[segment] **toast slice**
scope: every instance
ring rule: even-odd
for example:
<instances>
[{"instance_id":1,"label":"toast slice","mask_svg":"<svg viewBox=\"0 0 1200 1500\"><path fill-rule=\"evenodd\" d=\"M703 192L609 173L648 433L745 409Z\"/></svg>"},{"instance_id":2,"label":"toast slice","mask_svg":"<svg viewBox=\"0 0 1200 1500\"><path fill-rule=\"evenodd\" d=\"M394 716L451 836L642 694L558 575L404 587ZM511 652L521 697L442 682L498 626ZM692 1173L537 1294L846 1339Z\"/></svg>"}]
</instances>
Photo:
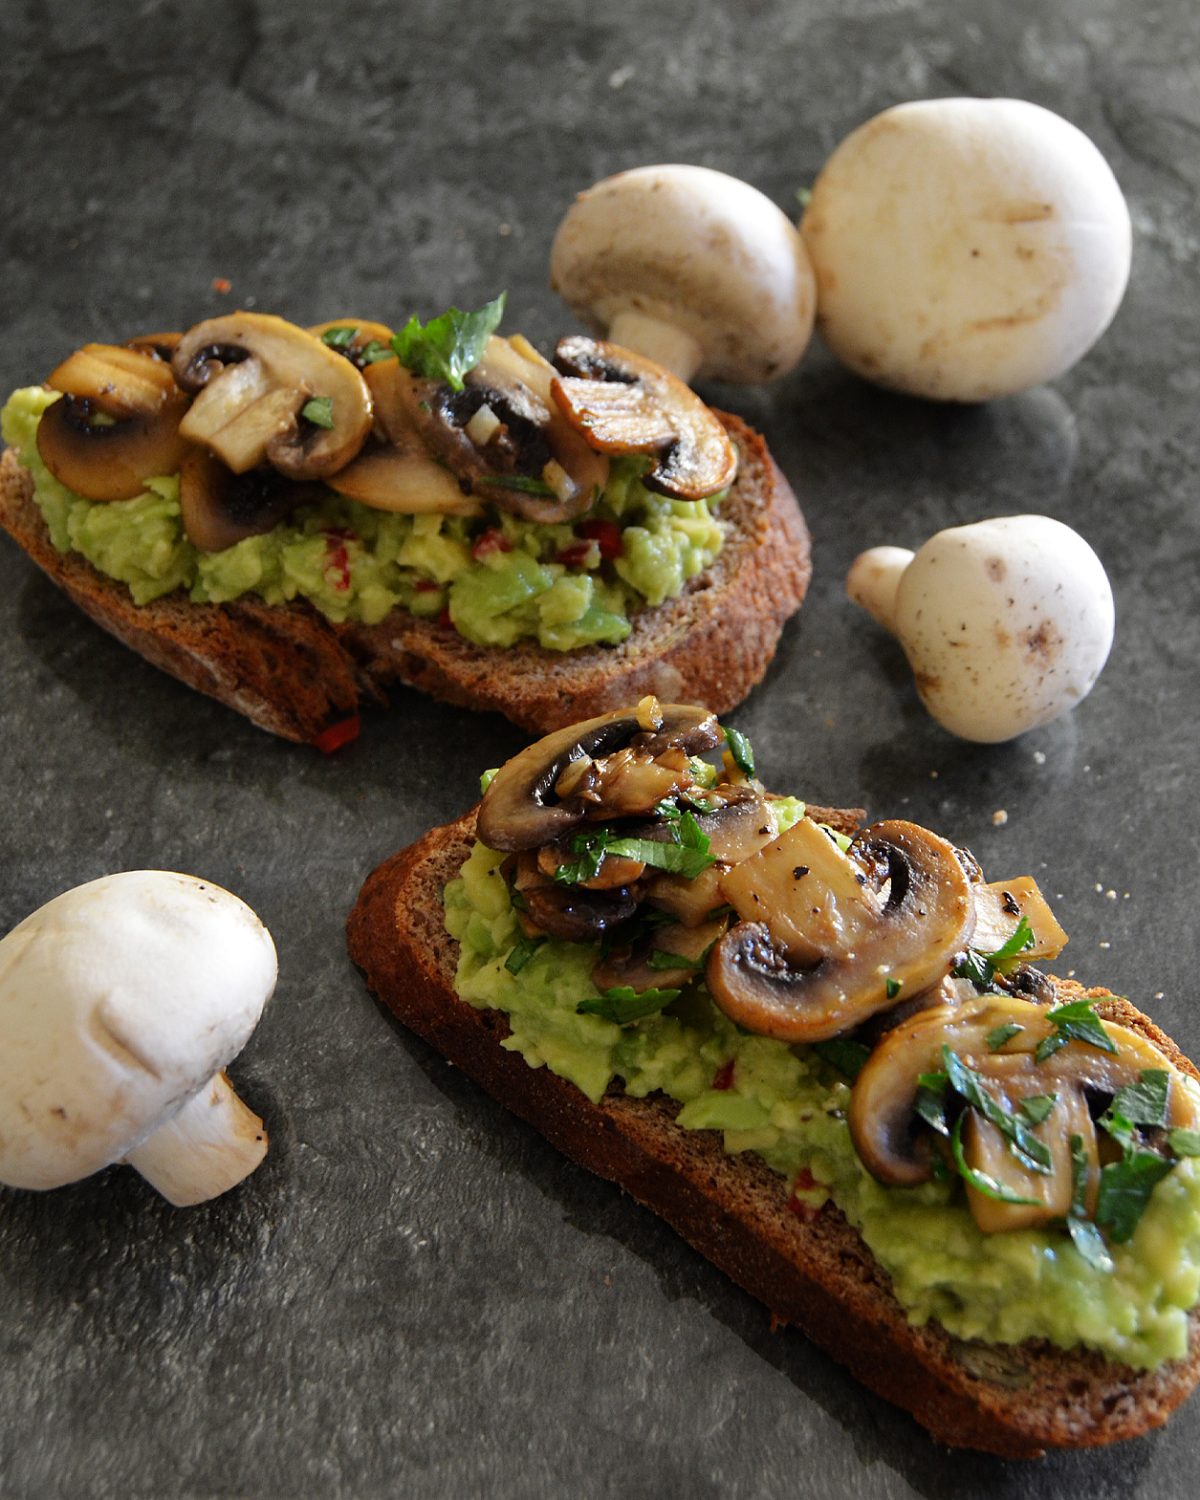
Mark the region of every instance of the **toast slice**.
<instances>
[{"instance_id":1,"label":"toast slice","mask_svg":"<svg viewBox=\"0 0 1200 1500\"><path fill-rule=\"evenodd\" d=\"M510 648L477 647L449 627L396 610L378 625L334 624L306 603L271 607L248 596L224 605L194 604L179 592L138 607L124 585L102 575L79 555L56 551L32 494L32 479L9 449L0 461L0 525L89 617L155 665L242 713L265 730L294 741L311 742L366 704L384 702L393 685L408 685L457 706L500 712L523 729L543 733L653 692L665 701L703 701L722 713L742 701L767 671L786 620L801 606L811 574L809 535L793 493L759 435L734 415L718 414L740 450L739 473L720 512L731 528L718 559L675 599L633 615L631 635L621 644L554 653L527 641Z\"/></svg>"},{"instance_id":2,"label":"toast slice","mask_svg":"<svg viewBox=\"0 0 1200 1500\"><path fill-rule=\"evenodd\" d=\"M832 1203L807 1220L790 1210L788 1184L753 1154L727 1155L719 1132L684 1130L673 1123L678 1106L661 1095L637 1100L612 1089L594 1106L574 1085L500 1047L508 1028L503 1013L473 1008L454 993L459 946L443 927L442 892L471 850L475 836L475 811L433 831L380 866L367 880L348 922L349 952L377 996L409 1027L576 1162L612 1181L670 1223L692 1245L770 1310L774 1321L794 1325L846 1366L864 1385L909 1411L940 1441L1011 1458L1039 1457L1049 1448L1095 1446L1142 1434L1164 1422L1200 1379L1200 1312L1192 1311L1188 1357L1149 1372L1118 1365L1090 1350L1063 1351L1041 1341L1005 1346L955 1340L936 1324L912 1327L863 1241ZM1102 1016L1145 1034L1181 1071L1200 1076L1155 1024L1123 1000L1058 979L1062 998L1098 997ZM814 817L848 832L861 821L861 813L809 808Z\"/></svg>"}]
</instances>

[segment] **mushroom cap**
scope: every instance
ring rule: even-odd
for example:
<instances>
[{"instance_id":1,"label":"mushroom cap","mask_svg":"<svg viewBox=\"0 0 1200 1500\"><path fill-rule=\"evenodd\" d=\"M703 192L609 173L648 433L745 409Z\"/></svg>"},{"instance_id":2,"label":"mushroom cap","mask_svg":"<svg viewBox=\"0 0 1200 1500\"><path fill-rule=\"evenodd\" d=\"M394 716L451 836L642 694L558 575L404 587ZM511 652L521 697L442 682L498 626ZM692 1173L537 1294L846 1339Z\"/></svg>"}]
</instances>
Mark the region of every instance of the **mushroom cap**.
<instances>
[{"instance_id":1,"label":"mushroom cap","mask_svg":"<svg viewBox=\"0 0 1200 1500\"><path fill-rule=\"evenodd\" d=\"M886 110L855 130L834 151L814 185L801 228L818 281L818 328L832 352L865 378L918 396L976 402L1015 392L1061 375L1099 339L1120 305L1129 274L1132 241L1129 213L1116 179L1096 146L1080 130L1051 111L1021 100L952 98L905 104Z\"/></svg>"},{"instance_id":2,"label":"mushroom cap","mask_svg":"<svg viewBox=\"0 0 1200 1500\"><path fill-rule=\"evenodd\" d=\"M48 1189L78 1180L123 1157L202 1087L246 1044L275 985L276 953L266 928L245 903L211 882L172 872L136 871L107 876L66 892L38 909L0 941L0 1181L14 1187Z\"/></svg>"},{"instance_id":3,"label":"mushroom cap","mask_svg":"<svg viewBox=\"0 0 1200 1500\"><path fill-rule=\"evenodd\" d=\"M911 663L921 701L940 724L962 738L987 743L1005 741L1063 714L1083 699L1092 688L1110 652L1114 628L1114 601L1104 566L1087 542L1069 527L1050 517L1027 515L991 519L937 533L921 547L899 580L891 625Z\"/></svg>"},{"instance_id":4,"label":"mushroom cap","mask_svg":"<svg viewBox=\"0 0 1200 1500\"><path fill-rule=\"evenodd\" d=\"M585 325L603 336L619 314L633 311L682 329L703 350L696 376L755 384L784 374L797 363L811 336L815 302L813 274L801 236L781 210L750 184L706 167L658 164L615 174L580 194L560 225L551 250L551 283Z\"/></svg>"}]
</instances>

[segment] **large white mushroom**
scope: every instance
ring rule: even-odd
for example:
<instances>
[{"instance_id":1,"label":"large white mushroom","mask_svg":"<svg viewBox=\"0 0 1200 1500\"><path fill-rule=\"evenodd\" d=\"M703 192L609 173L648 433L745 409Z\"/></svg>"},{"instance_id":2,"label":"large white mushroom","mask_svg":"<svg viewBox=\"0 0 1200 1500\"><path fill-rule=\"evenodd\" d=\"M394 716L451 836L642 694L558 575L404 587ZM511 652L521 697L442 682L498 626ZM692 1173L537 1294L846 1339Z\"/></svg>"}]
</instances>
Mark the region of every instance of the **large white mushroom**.
<instances>
[{"instance_id":1,"label":"large white mushroom","mask_svg":"<svg viewBox=\"0 0 1200 1500\"><path fill-rule=\"evenodd\" d=\"M551 283L585 325L607 340L648 356L687 382L699 377L756 384L776 378L796 366L811 337L815 304L814 279L801 235L779 208L751 185L715 170L689 165L658 165L618 173L580 194L560 224L551 251Z\"/></svg>"},{"instance_id":2,"label":"large white mushroom","mask_svg":"<svg viewBox=\"0 0 1200 1500\"><path fill-rule=\"evenodd\" d=\"M802 226L818 285L817 326L830 349L861 376L919 397L973 402L1012 393L1060 376L1098 340L1119 307L1130 272L1131 220L1117 181L1097 147L1075 126L1048 110L1021 100L950 98L898 105L865 122L837 147L816 180Z\"/></svg>"},{"instance_id":3,"label":"large white mushroom","mask_svg":"<svg viewBox=\"0 0 1200 1500\"><path fill-rule=\"evenodd\" d=\"M897 637L911 665L922 703L942 726L969 741L1005 741L1073 709L1091 690L1110 652L1114 627L1114 599L1104 567L1090 545L1067 525L1046 516L1026 515L991 519L937 533L915 553L891 545L872 549L858 556L847 577L848 596Z\"/></svg>"},{"instance_id":4,"label":"large white mushroom","mask_svg":"<svg viewBox=\"0 0 1200 1500\"><path fill-rule=\"evenodd\" d=\"M126 1161L176 1206L200 1203L236 1185L262 1161L268 1146L263 1122L239 1100L222 1069L246 1044L275 985L276 954L266 927L242 901L209 881L163 871L137 871L111 875L68 891L41 907L0 940L0 1182L13 1187L48 1190L83 1178L115 1162Z\"/></svg>"}]
</instances>

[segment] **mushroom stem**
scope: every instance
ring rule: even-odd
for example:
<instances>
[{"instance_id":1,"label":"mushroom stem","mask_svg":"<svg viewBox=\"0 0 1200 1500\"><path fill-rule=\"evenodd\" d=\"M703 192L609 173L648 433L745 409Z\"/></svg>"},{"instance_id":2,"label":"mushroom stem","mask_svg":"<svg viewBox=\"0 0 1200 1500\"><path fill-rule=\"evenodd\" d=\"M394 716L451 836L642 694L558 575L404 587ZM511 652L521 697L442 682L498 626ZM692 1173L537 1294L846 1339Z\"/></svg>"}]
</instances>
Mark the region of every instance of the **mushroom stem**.
<instances>
[{"instance_id":1,"label":"mushroom stem","mask_svg":"<svg viewBox=\"0 0 1200 1500\"><path fill-rule=\"evenodd\" d=\"M127 1155L124 1160L175 1206L191 1206L221 1195L249 1175L265 1157L269 1140L262 1120L242 1102L223 1070L188 1100L176 1114Z\"/></svg>"},{"instance_id":2,"label":"mushroom stem","mask_svg":"<svg viewBox=\"0 0 1200 1500\"><path fill-rule=\"evenodd\" d=\"M846 578L846 592L851 601L863 608L886 630L895 634L895 606L900 580L914 556L913 551L893 546L878 546L862 553L855 560Z\"/></svg>"},{"instance_id":3,"label":"mushroom stem","mask_svg":"<svg viewBox=\"0 0 1200 1500\"><path fill-rule=\"evenodd\" d=\"M689 385L703 358L703 349L699 342L682 328L634 309L626 309L616 314L607 331L608 341L646 356L669 370L681 380Z\"/></svg>"}]
</instances>

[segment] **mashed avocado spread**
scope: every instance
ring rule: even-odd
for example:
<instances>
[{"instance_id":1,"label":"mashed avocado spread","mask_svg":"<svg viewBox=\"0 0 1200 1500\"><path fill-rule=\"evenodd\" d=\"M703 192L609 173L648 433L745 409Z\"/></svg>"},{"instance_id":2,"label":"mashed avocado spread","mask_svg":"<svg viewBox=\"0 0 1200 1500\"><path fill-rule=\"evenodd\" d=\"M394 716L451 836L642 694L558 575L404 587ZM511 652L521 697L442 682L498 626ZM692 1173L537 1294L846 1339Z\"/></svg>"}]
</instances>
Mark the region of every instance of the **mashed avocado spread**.
<instances>
[{"instance_id":1,"label":"mashed avocado spread","mask_svg":"<svg viewBox=\"0 0 1200 1500\"><path fill-rule=\"evenodd\" d=\"M182 588L197 602L225 603L249 592L272 604L305 598L331 620L377 623L397 606L423 617L442 617L473 644L507 646L530 637L549 650L565 651L592 644L618 644L630 634L630 613L678 596L688 581L710 565L721 549L724 534L716 513L721 495L699 502L674 501L645 489L638 458L614 461L609 482L588 520L615 524L620 529L620 554L606 559L599 541L569 524L538 525L504 513L485 521L435 515L407 516L375 510L329 491L321 504L303 506L271 531L212 554L197 550L183 533L177 475L148 480L145 494L130 500L99 503L84 499L58 481L41 461L35 438L41 414L57 396L40 386L16 390L0 414L0 432L34 477L35 495L57 550L78 552L103 574L125 583L140 605Z\"/></svg>"},{"instance_id":2,"label":"mashed avocado spread","mask_svg":"<svg viewBox=\"0 0 1200 1500\"><path fill-rule=\"evenodd\" d=\"M845 1123L850 1087L810 1049L749 1034L728 1021L697 985L664 1011L627 1027L575 1009L580 1000L598 995L591 976L598 949L590 944L545 940L512 974L505 964L521 937L500 866L504 857L479 843L445 894L446 925L461 947L456 990L470 1004L504 1011L512 1031L503 1045L568 1080L595 1102L616 1078L634 1098L660 1091L682 1105L676 1122L686 1128L722 1130L727 1152L754 1151L792 1184L792 1203L803 1214L833 1199L892 1278L895 1294L914 1324L933 1318L955 1336L1000 1344L1041 1337L1061 1347L1088 1345L1114 1360L1145 1369L1185 1355L1188 1311L1200 1298L1200 1177L1195 1160L1183 1160L1158 1184L1130 1242L1111 1247L1114 1270L1106 1273L1089 1266L1066 1235L1031 1230L985 1235L976 1227L953 1184L935 1182L913 1189L884 1188L861 1166ZM781 832L803 814L803 804L790 798L773 804Z\"/></svg>"}]
</instances>

